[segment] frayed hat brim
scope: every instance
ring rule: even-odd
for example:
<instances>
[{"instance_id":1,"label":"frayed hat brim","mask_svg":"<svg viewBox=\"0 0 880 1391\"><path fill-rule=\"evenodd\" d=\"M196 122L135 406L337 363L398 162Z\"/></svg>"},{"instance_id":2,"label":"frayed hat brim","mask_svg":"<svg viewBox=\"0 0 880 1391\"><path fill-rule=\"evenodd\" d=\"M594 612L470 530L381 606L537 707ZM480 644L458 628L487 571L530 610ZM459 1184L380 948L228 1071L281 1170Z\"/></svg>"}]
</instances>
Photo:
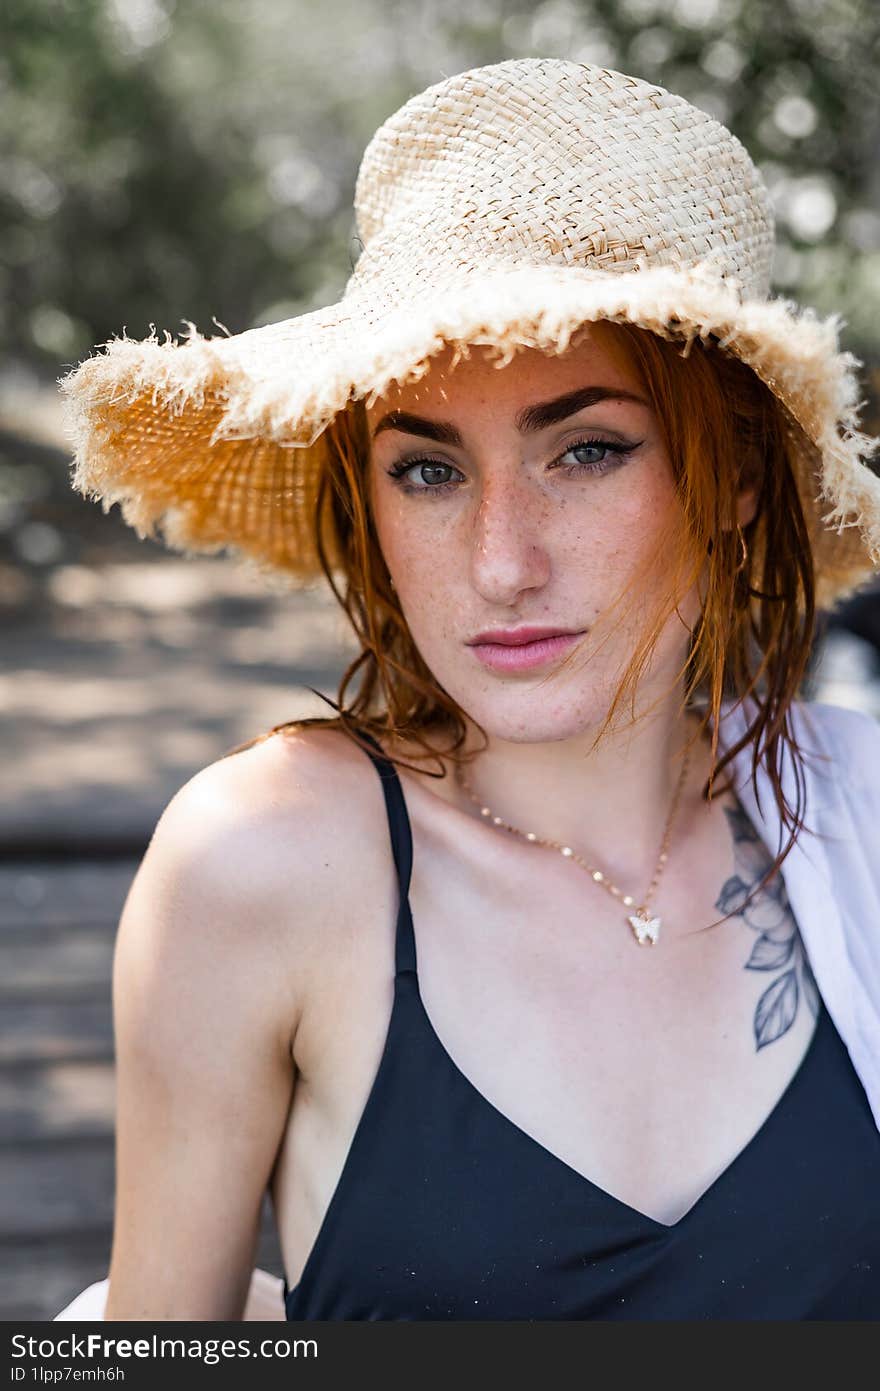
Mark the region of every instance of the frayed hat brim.
<instances>
[{"instance_id":1,"label":"frayed hat brim","mask_svg":"<svg viewBox=\"0 0 880 1391\"><path fill-rule=\"evenodd\" d=\"M814 541L818 603L824 607L852 592L880 566L880 480L866 464L880 442L859 429L858 359L839 348L840 321L783 299L743 300L735 284L701 268L651 267L601 273L573 265L519 265L416 282L388 304L354 290L333 306L236 335L205 338L192 325L185 341L115 338L62 379L67 429L74 449L73 488L110 508L115 502L135 531L187 554L231 549L283 583L308 581L321 573L314 535L318 488L324 466L327 424L353 399L372 399L423 374L442 348L483 345L496 349L501 363L520 347L563 352L580 326L601 318L630 322L669 338L707 341L747 362L781 402L801 436L797 457L798 488ZM333 536L324 536L327 555L334 556Z\"/></svg>"}]
</instances>

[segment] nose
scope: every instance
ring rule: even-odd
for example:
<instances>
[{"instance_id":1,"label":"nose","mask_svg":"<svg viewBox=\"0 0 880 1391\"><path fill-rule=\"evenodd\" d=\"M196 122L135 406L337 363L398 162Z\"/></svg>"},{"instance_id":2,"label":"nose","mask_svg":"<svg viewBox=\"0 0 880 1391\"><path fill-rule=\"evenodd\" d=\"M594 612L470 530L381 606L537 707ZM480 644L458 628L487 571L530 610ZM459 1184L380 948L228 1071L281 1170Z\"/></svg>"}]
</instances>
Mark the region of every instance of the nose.
<instances>
[{"instance_id":1,"label":"nose","mask_svg":"<svg viewBox=\"0 0 880 1391\"><path fill-rule=\"evenodd\" d=\"M527 482L508 473L500 474L485 481L474 518L471 554L471 578L474 588L488 603L508 606L525 590L542 587L547 582L550 572L550 557L542 538L542 530L546 532L547 520L544 506Z\"/></svg>"}]
</instances>

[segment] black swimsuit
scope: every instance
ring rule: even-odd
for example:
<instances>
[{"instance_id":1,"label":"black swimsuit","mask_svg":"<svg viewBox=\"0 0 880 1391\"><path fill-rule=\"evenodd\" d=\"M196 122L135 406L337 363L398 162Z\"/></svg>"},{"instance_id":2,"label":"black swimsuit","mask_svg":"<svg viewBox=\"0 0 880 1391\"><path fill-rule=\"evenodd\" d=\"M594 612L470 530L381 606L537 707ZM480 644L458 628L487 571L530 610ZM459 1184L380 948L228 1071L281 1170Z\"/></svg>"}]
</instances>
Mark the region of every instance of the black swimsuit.
<instances>
[{"instance_id":1,"label":"black swimsuit","mask_svg":"<svg viewBox=\"0 0 880 1391\"><path fill-rule=\"evenodd\" d=\"M665 1226L615 1198L555 1156L495 1108L464 1076L440 1042L421 1003L409 895L413 845L403 792L396 771L375 744L374 764L382 779L399 886L394 1001L381 1061L332 1198L298 1285L282 1290L288 1320L873 1319L880 1317L880 1137L859 1078L823 1002L811 1042L795 1075L754 1137L679 1221Z\"/></svg>"}]
</instances>

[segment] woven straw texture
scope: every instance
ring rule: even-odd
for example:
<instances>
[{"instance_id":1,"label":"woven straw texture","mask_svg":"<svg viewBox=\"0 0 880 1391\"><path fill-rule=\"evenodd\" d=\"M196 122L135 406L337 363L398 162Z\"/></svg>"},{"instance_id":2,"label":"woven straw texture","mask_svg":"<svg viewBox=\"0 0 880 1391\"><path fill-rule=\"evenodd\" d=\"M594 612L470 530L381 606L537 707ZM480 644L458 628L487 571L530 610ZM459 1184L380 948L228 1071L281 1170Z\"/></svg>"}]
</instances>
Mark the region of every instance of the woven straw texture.
<instances>
[{"instance_id":1,"label":"woven straw texture","mask_svg":"<svg viewBox=\"0 0 880 1391\"><path fill-rule=\"evenodd\" d=\"M491 344L505 360L521 345L562 352L579 326L596 319L628 320L669 338L710 340L748 363L775 393L796 443L798 484L816 555L819 605L829 606L868 579L880 564L880 480L865 463L879 443L859 430L859 361L839 347L840 320L768 295L774 230L767 190L743 145L716 120L660 87L608 69L555 59L521 59L456 74L412 98L374 133L360 165L355 195L356 226L363 249L339 303L235 336L203 337L191 324L185 341L115 338L60 381L75 458L72 486L109 509L115 501L136 531L188 554L229 548L283 586L318 576L313 518L329 423L351 398L373 400L393 383L417 379L444 345ZM324 535L331 562L338 553L333 536Z\"/></svg>"}]
</instances>

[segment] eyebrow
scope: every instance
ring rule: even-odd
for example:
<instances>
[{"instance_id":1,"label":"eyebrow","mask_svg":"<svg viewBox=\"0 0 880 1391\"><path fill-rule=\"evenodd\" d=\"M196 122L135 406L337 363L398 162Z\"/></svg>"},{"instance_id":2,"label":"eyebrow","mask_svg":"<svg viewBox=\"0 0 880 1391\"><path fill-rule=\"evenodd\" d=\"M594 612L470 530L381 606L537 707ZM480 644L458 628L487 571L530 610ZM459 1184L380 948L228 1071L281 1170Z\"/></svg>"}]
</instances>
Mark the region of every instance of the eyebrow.
<instances>
[{"instance_id":1,"label":"eyebrow","mask_svg":"<svg viewBox=\"0 0 880 1391\"><path fill-rule=\"evenodd\" d=\"M648 402L638 395L625 389L599 386L589 386L574 390L556 398L524 408L515 418L516 427L520 433L535 433L562 421L577 412L605 400L611 399L631 402L648 407ZM410 434L424 436L437 442L460 448L464 443L459 430L450 423L428 419L403 411L394 410L382 417L373 431L372 438L376 438L383 430L396 430Z\"/></svg>"}]
</instances>

